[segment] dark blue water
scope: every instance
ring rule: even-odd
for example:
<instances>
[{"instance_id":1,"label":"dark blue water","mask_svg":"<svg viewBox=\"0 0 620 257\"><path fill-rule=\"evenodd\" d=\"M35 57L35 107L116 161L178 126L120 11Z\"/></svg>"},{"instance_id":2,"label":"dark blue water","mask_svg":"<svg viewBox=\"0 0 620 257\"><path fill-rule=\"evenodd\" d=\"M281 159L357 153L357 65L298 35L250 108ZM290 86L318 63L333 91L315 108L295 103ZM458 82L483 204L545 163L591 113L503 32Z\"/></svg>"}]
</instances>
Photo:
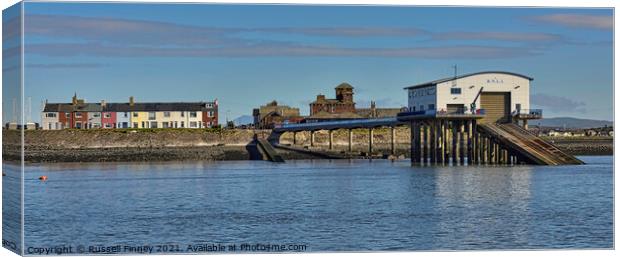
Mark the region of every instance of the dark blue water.
<instances>
[{"instance_id":1,"label":"dark blue water","mask_svg":"<svg viewBox=\"0 0 620 257\"><path fill-rule=\"evenodd\" d=\"M613 248L613 161L611 156L581 158L589 164L581 166L449 167L411 167L409 161L328 160L290 161L285 164L252 161L189 163L53 164L27 167L25 178L25 247L46 247L62 245L136 245L177 244L184 252L187 244L202 243L239 244L246 243L283 244L305 244L307 251L420 250L505 249ZM48 182L40 182L37 178L43 174L49 177Z\"/></svg>"}]
</instances>

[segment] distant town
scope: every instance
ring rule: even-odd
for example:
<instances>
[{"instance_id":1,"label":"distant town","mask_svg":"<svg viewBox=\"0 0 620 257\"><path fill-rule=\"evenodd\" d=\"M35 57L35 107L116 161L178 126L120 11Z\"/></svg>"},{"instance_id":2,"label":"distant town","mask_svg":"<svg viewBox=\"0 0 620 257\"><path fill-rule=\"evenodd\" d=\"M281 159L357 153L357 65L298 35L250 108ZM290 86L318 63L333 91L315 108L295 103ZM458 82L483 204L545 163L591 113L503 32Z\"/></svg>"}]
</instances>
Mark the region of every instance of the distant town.
<instances>
[{"instance_id":1,"label":"distant town","mask_svg":"<svg viewBox=\"0 0 620 257\"><path fill-rule=\"evenodd\" d=\"M388 106L377 106L376 102L371 100L368 108L357 108L354 96L354 87L348 83L344 82L335 87L334 98L329 98L324 94L319 94L309 105L309 116L301 116L299 108L279 104L276 99L252 110L252 123L236 124L229 120L227 124L219 124L218 100L198 102L139 102L132 96L124 103L108 103L104 100L93 103L86 102L74 94L69 103L50 103L46 101L42 111L40 124L30 122L26 124L25 129L59 130L64 129L133 129L186 128L190 129L213 128L272 129L287 124L307 123L331 121L395 117L400 112L407 111L408 107ZM608 126L580 128L557 126L532 125L527 128L539 136L556 137L595 137L600 136L613 137L613 125ZM467 109L467 105L463 104L456 106L448 104L449 111L462 110ZM19 127L16 122L5 123L5 128L14 129ZM429 104L426 111L433 111L435 104ZM424 104L417 109L424 111ZM415 97L421 97L419 92Z\"/></svg>"}]
</instances>

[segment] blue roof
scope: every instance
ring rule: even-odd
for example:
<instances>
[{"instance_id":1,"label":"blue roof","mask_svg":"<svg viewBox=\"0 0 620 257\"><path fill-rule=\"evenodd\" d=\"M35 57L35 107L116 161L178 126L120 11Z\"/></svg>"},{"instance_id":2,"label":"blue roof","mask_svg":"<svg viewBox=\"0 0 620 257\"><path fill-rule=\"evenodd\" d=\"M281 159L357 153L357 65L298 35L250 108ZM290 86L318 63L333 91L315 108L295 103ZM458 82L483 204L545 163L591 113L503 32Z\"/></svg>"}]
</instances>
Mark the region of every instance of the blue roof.
<instances>
[{"instance_id":1,"label":"blue roof","mask_svg":"<svg viewBox=\"0 0 620 257\"><path fill-rule=\"evenodd\" d=\"M476 75L482 74L493 73L497 73L511 75L521 77L530 80L530 81L534 79L531 77L516 73L503 71L481 71L483 72L479 72L473 73L460 75L455 77L450 77L436 80L411 86L403 88L408 89L425 87L434 85L445 82Z\"/></svg>"}]
</instances>

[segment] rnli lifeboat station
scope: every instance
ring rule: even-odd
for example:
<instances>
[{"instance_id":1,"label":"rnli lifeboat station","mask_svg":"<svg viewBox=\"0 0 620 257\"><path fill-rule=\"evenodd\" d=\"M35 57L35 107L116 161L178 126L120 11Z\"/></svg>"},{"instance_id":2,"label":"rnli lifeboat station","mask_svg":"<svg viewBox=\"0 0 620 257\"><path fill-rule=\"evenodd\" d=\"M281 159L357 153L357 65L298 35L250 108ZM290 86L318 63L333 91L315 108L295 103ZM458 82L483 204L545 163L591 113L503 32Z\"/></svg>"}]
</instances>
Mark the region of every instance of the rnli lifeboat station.
<instances>
[{"instance_id":1,"label":"rnli lifeboat station","mask_svg":"<svg viewBox=\"0 0 620 257\"><path fill-rule=\"evenodd\" d=\"M372 128L381 127L409 126L411 133L411 160L413 164L450 164L454 165L491 164L535 164L546 165L579 164L584 163L573 156L565 153L552 144L527 131L528 120L542 118L542 110L530 108L530 85L533 78L520 74L502 71L485 71L440 79L405 87L408 97L408 105L396 117L377 120L369 119L284 125L274 129L274 133L310 131L312 137L313 132L319 130L329 130L342 129L348 129L363 128L369 128L369 149L372 149Z\"/></svg>"}]
</instances>

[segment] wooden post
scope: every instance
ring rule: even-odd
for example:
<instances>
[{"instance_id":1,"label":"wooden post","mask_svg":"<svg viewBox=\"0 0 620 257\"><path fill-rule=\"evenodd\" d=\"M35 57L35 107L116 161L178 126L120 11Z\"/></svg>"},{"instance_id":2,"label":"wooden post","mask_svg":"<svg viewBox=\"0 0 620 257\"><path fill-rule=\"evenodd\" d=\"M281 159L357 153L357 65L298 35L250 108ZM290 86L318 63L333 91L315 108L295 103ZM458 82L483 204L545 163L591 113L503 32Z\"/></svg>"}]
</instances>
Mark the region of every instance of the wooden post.
<instances>
[{"instance_id":1,"label":"wooden post","mask_svg":"<svg viewBox=\"0 0 620 257\"><path fill-rule=\"evenodd\" d=\"M430 137L429 142L429 146L430 154L429 152L430 158L430 163L432 164L436 162L436 125L435 127L436 120L434 119L429 122L429 131Z\"/></svg>"},{"instance_id":2,"label":"wooden post","mask_svg":"<svg viewBox=\"0 0 620 257\"><path fill-rule=\"evenodd\" d=\"M420 162L420 152L421 154L420 147L420 122L418 121L413 121L411 126L411 138L412 142L411 146L412 150L412 155L411 160L412 158L412 163L417 164L421 163Z\"/></svg>"},{"instance_id":3,"label":"wooden post","mask_svg":"<svg viewBox=\"0 0 620 257\"><path fill-rule=\"evenodd\" d=\"M450 136L449 135L449 123L447 119L444 119L443 122L443 138L444 136L443 143L444 163L445 164L449 164L450 160L449 141Z\"/></svg>"},{"instance_id":4,"label":"wooden post","mask_svg":"<svg viewBox=\"0 0 620 257\"><path fill-rule=\"evenodd\" d=\"M452 164L455 165L459 162L456 161L458 160L457 157L458 136L457 129L458 125L458 121L452 121L452 130L451 139L452 147L451 151L452 159Z\"/></svg>"},{"instance_id":5,"label":"wooden post","mask_svg":"<svg viewBox=\"0 0 620 257\"><path fill-rule=\"evenodd\" d=\"M333 130L328 130L329 144L329 150L333 150Z\"/></svg>"},{"instance_id":6,"label":"wooden post","mask_svg":"<svg viewBox=\"0 0 620 257\"><path fill-rule=\"evenodd\" d=\"M443 144L443 140L445 140L445 136L443 133L443 122L442 120L438 120L436 126L436 133L438 138L437 141L437 153L436 151L437 159L437 163L439 163L443 164L444 162Z\"/></svg>"},{"instance_id":7,"label":"wooden post","mask_svg":"<svg viewBox=\"0 0 620 257\"><path fill-rule=\"evenodd\" d=\"M425 122L423 122L422 125L422 137L423 142L422 151L423 151L422 158L422 163L426 164L427 163L428 155L428 124Z\"/></svg>"},{"instance_id":8,"label":"wooden post","mask_svg":"<svg viewBox=\"0 0 620 257\"><path fill-rule=\"evenodd\" d=\"M488 141L487 146L487 163L489 164L493 164L493 145L491 137L490 137L486 140Z\"/></svg>"},{"instance_id":9,"label":"wooden post","mask_svg":"<svg viewBox=\"0 0 620 257\"><path fill-rule=\"evenodd\" d=\"M391 154L394 155L395 155L395 145L396 135L396 131L395 127L390 127L391 137Z\"/></svg>"},{"instance_id":10,"label":"wooden post","mask_svg":"<svg viewBox=\"0 0 620 257\"><path fill-rule=\"evenodd\" d=\"M348 129L348 151L351 152L352 152L352 148L353 134L352 129Z\"/></svg>"},{"instance_id":11,"label":"wooden post","mask_svg":"<svg viewBox=\"0 0 620 257\"><path fill-rule=\"evenodd\" d=\"M477 122L475 119L472 124L473 140L473 163L475 164L479 164L480 162L478 156L479 158L479 134L477 130Z\"/></svg>"},{"instance_id":12,"label":"wooden post","mask_svg":"<svg viewBox=\"0 0 620 257\"><path fill-rule=\"evenodd\" d=\"M468 120L467 123L467 129L466 127L467 133L467 161L468 165L471 165L473 162L472 151L473 153L472 145L473 147L472 140L472 120Z\"/></svg>"},{"instance_id":13,"label":"wooden post","mask_svg":"<svg viewBox=\"0 0 620 257\"><path fill-rule=\"evenodd\" d=\"M465 143L465 121L461 121L459 124L459 163L462 164L460 165L465 164L465 152L468 150L466 149L467 145Z\"/></svg>"},{"instance_id":14,"label":"wooden post","mask_svg":"<svg viewBox=\"0 0 620 257\"><path fill-rule=\"evenodd\" d=\"M494 162L495 164L499 164L499 143L498 145L495 141L494 143L494 152L493 150L494 154Z\"/></svg>"}]
</instances>

